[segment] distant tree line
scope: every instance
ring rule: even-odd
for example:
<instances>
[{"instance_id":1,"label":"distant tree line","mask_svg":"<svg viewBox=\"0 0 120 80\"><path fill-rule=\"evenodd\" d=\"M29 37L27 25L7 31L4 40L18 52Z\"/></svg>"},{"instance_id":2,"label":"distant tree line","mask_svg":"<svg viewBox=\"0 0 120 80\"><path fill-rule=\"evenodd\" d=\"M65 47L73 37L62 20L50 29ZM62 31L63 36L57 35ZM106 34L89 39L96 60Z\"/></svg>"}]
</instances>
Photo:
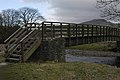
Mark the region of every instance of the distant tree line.
<instances>
[{"instance_id":1,"label":"distant tree line","mask_svg":"<svg viewBox=\"0 0 120 80\"><path fill-rule=\"evenodd\" d=\"M17 10L13 9L9 9L3 10L0 12L0 25L3 26L10 26L23 25L27 23L33 23L38 22L45 19L44 18L41 14L40 14L38 10L33 8L32 8L25 7L21 8Z\"/></svg>"},{"instance_id":2,"label":"distant tree line","mask_svg":"<svg viewBox=\"0 0 120 80\"><path fill-rule=\"evenodd\" d=\"M6 26L0 26L0 44L3 44L6 39L16 31L19 27L19 26L12 27Z\"/></svg>"},{"instance_id":3,"label":"distant tree line","mask_svg":"<svg viewBox=\"0 0 120 80\"><path fill-rule=\"evenodd\" d=\"M0 45L2 42L3 44L5 40L12 34L22 25L24 25L28 23L34 23L38 22L45 19L44 18L43 15L42 17L38 10L33 8L24 7L22 8L21 8L17 10L13 9L9 9L3 10L0 12Z\"/></svg>"}]
</instances>

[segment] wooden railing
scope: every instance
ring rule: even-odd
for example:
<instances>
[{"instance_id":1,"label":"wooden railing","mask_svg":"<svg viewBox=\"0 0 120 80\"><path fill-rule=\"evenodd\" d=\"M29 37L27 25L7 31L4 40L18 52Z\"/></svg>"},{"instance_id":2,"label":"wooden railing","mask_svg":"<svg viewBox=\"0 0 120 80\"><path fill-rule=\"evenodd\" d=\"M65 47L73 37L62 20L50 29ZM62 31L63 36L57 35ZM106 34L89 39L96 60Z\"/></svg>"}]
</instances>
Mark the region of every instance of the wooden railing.
<instances>
[{"instance_id":1,"label":"wooden railing","mask_svg":"<svg viewBox=\"0 0 120 80\"><path fill-rule=\"evenodd\" d=\"M120 29L118 28L113 27L115 26L107 26L95 25L79 24L69 23L53 22L43 22L42 25L42 36L43 40L49 39L52 38L50 39L59 38L65 38L66 40L66 46L81 44L88 43L98 42L105 41L115 41L120 40ZM72 42L75 42L75 44L70 43Z\"/></svg>"}]
</instances>

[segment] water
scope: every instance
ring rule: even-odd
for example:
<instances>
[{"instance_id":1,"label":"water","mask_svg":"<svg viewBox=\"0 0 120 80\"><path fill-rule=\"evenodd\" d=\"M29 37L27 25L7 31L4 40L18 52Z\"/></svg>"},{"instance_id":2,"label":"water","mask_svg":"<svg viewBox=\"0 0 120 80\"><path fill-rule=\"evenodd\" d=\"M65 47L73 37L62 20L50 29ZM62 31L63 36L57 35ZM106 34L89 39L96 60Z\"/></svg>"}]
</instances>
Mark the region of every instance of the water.
<instances>
[{"instance_id":1,"label":"water","mask_svg":"<svg viewBox=\"0 0 120 80\"><path fill-rule=\"evenodd\" d=\"M92 63L105 64L115 66L119 66L119 64L117 60L119 60L115 57L91 57L79 56L75 56L70 54L66 54L65 57L65 61L68 62L88 62Z\"/></svg>"}]
</instances>

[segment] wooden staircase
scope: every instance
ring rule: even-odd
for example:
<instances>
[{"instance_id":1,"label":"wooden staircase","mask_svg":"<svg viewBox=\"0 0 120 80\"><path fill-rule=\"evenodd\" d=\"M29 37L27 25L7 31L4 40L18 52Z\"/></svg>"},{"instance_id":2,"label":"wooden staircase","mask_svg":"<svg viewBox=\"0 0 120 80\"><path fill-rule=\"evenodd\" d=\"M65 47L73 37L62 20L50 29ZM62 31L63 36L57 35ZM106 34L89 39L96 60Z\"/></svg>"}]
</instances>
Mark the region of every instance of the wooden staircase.
<instances>
[{"instance_id":1,"label":"wooden staircase","mask_svg":"<svg viewBox=\"0 0 120 80\"><path fill-rule=\"evenodd\" d=\"M9 62L23 62L27 60L34 52L40 45L41 43L42 38L41 37L41 25L39 24L30 23L28 24L26 26L25 25L23 29L23 27L18 29L18 30L11 35L8 39L4 41L6 48L6 55L5 53L6 61Z\"/></svg>"}]
</instances>

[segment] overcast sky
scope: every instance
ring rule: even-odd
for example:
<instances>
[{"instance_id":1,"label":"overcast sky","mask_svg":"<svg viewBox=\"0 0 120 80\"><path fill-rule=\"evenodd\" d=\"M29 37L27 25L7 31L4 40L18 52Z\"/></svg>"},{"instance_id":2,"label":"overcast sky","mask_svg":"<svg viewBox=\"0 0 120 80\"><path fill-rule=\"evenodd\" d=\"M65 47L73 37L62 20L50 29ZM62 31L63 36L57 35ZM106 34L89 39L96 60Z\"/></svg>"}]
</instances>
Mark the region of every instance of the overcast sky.
<instances>
[{"instance_id":1,"label":"overcast sky","mask_svg":"<svg viewBox=\"0 0 120 80\"><path fill-rule=\"evenodd\" d=\"M100 15L99 9L98 11L95 7L96 0L0 0L0 10L6 9L9 8L13 8L17 9L21 7L30 7L37 8L45 18L49 21L55 21L70 22L79 22L77 23L87 21L94 19L100 18L99 14Z\"/></svg>"}]
</instances>

